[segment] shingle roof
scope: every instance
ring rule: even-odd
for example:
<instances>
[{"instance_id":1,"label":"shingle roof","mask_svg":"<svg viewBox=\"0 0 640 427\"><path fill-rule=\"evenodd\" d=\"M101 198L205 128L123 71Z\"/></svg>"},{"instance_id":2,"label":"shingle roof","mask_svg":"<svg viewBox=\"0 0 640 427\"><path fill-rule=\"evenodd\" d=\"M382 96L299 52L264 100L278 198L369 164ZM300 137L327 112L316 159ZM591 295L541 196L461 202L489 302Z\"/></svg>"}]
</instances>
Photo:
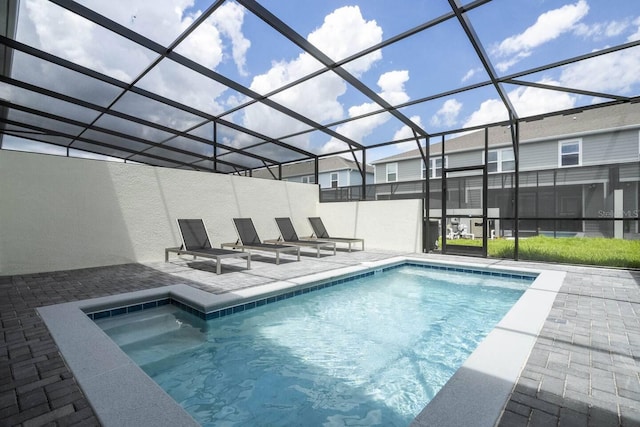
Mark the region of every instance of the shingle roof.
<instances>
[{"instance_id":1,"label":"shingle roof","mask_svg":"<svg viewBox=\"0 0 640 427\"><path fill-rule=\"evenodd\" d=\"M629 103L594 109L590 109L573 114L552 116L541 120L521 122L519 126L520 136L520 143L529 143L535 141L572 135L585 134L634 126L640 127L640 103ZM445 147L447 153L484 148L484 131L476 131L454 138L446 140ZM498 126L489 128L489 142L491 146L511 144L511 134L508 126ZM377 164L420 157L419 149L412 150L376 160L371 163ZM430 145L430 155L436 155L441 153L441 142Z\"/></svg>"}]
</instances>

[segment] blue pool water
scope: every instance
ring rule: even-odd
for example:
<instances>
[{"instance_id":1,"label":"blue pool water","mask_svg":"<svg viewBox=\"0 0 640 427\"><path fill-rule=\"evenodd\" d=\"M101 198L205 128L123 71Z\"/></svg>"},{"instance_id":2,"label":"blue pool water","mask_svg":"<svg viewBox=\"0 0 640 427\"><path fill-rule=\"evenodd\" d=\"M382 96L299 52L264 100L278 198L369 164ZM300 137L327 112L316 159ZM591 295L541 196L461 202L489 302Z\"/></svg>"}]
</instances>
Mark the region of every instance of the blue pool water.
<instances>
[{"instance_id":1,"label":"blue pool water","mask_svg":"<svg viewBox=\"0 0 640 427\"><path fill-rule=\"evenodd\" d=\"M433 397L530 285L531 281L430 270L418 267L406 266L206 322L172 305L96 321L147 374L151 377L203 425L248 426L329 426L366 425L407 426Z\"/></svg>"}]
</instances>

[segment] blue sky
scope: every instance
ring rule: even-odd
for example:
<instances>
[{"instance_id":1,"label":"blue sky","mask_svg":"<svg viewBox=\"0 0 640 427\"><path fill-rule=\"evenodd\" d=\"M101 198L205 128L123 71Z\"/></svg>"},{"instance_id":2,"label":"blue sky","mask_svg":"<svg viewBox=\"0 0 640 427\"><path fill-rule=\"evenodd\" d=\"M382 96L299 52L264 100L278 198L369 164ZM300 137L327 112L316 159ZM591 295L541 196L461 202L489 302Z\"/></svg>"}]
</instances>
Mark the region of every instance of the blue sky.
<instances>
[{"instance_id":1,"label":"blue sky","mask_svg":"<svg viewBox=\"0 0 640 427\"><path fill-rule=\"evenodd\" d=\"M640 2L625 0L495 0L467 14L499 77L628 42L640 40ZM234 1L227 1L198 29L176 48L177 52L263 95L321 68L318 62ZM399 105L456 88L489 80L488 76L456 19L452 19L345 65L346 69L391 105ZM335 62L451 11L447 0L377 0L355 1L331 0L316 1L262 0L263 5ZM156 55L44 0L22 0L17 39L125 82L130 82L155 59ZM212 2L187 0L112 0L80 0L82 4L165 46L172 42ZM640 46L617 53L528 76L522 80L626 96L637 96L640 91ZM324 125L379 110L379 106L334 73L324 73L301 86L277 94L273 100ZM411 121L429 133L506 120L506 110L492 86L399 109ZM215 115L247 102L246 97L166 59L136 85ZM608 99L521 86L504 85L510 99L520 117L597 103ZM411 129L386 112L330 128L365 146L411 137ZM309 125L292 119L264 105L255 104L224 116L226 120L257 130L271 138L280 138L309 129ZM169 108L157 108L130 94L114 105L114 109L185 130L198 123L198 118ZM17 55L13 77L54 87L64 94L100 96L94 89L83 94L81 86L62 80L51 67L37 77L27 59ZM346 143L317 131L294 136L286 141L319 155L347 148ZM241 148L256 142L256 140L221 127L225 143ZM374 150L367 156L370 161L416 147L414 142ZM160 140L164 136L151 128L136 130L143 136ZM115 119L101 118L98 125L121 126ZM211 135L211 124L191 132L200 135ZM272 146L272 155L285 158L287 154ZM104 105L113 99L104 87Z\"/></svg>"}]
</instances>

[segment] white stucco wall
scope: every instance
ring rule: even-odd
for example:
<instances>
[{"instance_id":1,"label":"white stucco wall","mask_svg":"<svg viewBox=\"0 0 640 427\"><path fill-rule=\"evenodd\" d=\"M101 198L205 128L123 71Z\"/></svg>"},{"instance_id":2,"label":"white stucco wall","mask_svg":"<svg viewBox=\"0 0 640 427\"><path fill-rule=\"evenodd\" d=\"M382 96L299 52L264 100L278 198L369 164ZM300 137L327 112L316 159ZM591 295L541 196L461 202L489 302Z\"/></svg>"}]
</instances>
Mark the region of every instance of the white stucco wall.
<instances>
[{"instance_id":1,"label":"white stucco wall","mask_svg":"<svg viewBox=\"0 0 640 427\"><path fill-rule=\"evenodd\" d=\"M163 259L165 247L178 245L179 239L175 218L203 218L214 245L237 238L232 222L232 217L252 217L261 239L278 238L274 217L290 216L297 227L308 226L306 218L315 215L318 204L318 187L303 184L117 163L16 152L2 150L0 154L0 275L20 274L136 262L158 261Z\"/></svg>"},{"instance_id":2,"label":"white stucco wall","mask_svg":"<svg viewBox=\"0 0 640 427\"><path fill-rule=\"evenodd\" d=\"M366 248L417 252L421 251L421 209L419 200L407 200L319 204L317 186L289 182L134 165L1 150L0 155L0 275L24 274L136 262L162 261L165 247L180 244L175 218L203 218L214 245L238 238L232 223L232 217L252 217L262 240L279 237L274 217L289 216L301 237L312 234L307 217L321 215L330 234L340 237L355 236L365 238Z\"/></svg>"},{"instance_id":3,"label":"white stucco wall","mask_svg":"<svg viewBox=\"0 0 640 427\"><path fill-rule=\"evenodd\" d=\"M421 200L415 199L411 200L395 200L331 203L318 204L318 212L330 236L339 237L354 237L365 238L365 249L379 249L409 252L421 252L422 244L422 215Z\"/></svg>"}]
</instances>

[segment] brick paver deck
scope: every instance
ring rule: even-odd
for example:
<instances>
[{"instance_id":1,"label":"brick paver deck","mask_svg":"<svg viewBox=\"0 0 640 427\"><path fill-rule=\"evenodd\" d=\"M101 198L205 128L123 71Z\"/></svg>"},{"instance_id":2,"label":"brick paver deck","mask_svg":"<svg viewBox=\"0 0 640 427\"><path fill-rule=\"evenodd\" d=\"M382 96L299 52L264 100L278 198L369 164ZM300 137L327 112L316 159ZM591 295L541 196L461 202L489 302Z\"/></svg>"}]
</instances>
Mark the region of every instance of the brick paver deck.
<instances>
[{"instance_id":1,"label":"brick paver deck","mask_svg":"<svg viewBox=\"0 0 640 427\"><path fill-rule=\"evenodd\" d=\"M620 270L489 260L473 258L474 263L563 270L567 272L565 281L501 419L499 426L640 426L640 273ZM39 426L100 425L35 309L41 306L162 286L184 283L215 294L374 260L385 259L399 254L367 251L347 253L319 258L304 256L301 262L284 262L276 267L272 258L255 256L250 271L244 270L242 261L225 263L222 275L216 275L212 262L174 259L169 263L132 264L59 272L0 277L0 426ZM452 259L428 254L425 258Z\"/></svg>"}]
</instances>

